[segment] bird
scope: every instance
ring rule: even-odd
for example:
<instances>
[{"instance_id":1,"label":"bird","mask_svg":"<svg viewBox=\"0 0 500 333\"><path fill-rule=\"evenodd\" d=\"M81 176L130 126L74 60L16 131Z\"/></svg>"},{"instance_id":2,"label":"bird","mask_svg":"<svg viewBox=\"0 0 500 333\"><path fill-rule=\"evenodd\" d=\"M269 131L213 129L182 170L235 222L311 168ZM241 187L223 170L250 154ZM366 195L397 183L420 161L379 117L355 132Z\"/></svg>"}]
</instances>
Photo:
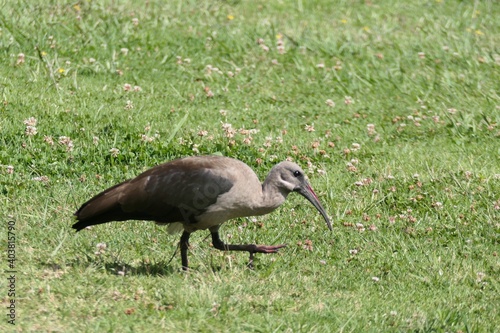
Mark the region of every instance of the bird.
<instances>
[{"instance_id":1,"label":"bird","mask_svg":"<svg viewBox=\"0 0 500 333\"><path fill-rule=\"evenodd\" d=\"M275 253L287 245L260 245L252 244L238 245L226 244L220 239L219 231L220 225L230 219L268 214L280 206L291 192L297 192L308 200L322 215L331 232L332 227L329 217L311 186L304 171L295 163L286 161L275 164L262 184L254 171L242 161L227 157L215 155L202 155L180 158L152 167L135 177L113 186L96 195L82 205L74 214L76 221L72 226L77 232L90 226L116 221L139 220L152 221L159 225L168 225L168 232L182 231L180 242L182 270L188 270L188 252L190 234L196 231L208 229L211 234L213 248L224 251L245 251L250 253L249 267L253 268L254 253Z\"/></svg>"}]
</instances>

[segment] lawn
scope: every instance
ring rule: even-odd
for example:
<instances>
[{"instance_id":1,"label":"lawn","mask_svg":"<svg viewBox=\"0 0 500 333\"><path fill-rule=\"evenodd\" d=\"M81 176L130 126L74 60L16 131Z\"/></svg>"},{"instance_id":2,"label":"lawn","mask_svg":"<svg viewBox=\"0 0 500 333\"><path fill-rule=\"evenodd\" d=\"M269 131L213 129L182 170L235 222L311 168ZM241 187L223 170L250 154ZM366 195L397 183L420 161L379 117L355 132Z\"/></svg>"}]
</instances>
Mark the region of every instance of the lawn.
<instances>
[{"instance_id":1,"label":"lawn","mask_svg":"<svg viewBox=\"0 0 500 333\"><path fill-rule=\"evenodd\" d=\"M495 1L300 1L72 1L0 1L0 185L2 317L0 331L10 332L495 332L500 322L500 22L500 5ZM180 235L169 235L166 229L149 222L134 221L99 225L75 234L73 214L80 205L105 188L132 177L153 166L182 156L219 154L243 160L263 179L274 164L289 158L302 166L333 222L333 232L328 230L321 216L305 199L293 193L278 210L267 216L230 220L221 227L221 237L229 243L289 244L277 254L256 254L255 269L247 269L248 254L216 251L207 231L198 231L191 236L190 271L182 273L178 245Z\"/></svg>"}]
</instances>

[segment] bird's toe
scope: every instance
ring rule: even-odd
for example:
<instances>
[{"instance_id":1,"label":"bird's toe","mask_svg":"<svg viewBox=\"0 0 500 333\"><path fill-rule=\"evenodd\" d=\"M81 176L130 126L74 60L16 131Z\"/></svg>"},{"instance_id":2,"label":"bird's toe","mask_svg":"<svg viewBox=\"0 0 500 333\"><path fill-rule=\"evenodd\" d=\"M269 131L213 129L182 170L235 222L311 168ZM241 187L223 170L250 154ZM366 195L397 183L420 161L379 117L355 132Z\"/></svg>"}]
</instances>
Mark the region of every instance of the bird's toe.
<instances>
[{"instance_id":1,"label":"bird's toe","mask_svg":"<svg viewBox=\"0 0 500 333\"><path fill-rule=\"evenodd\" d=\"M263 253L277 253L281 248L286 247L286 244L283 244L279 245L274 245L270 246L266 245L261 245L256 247L256 252Z\"/></svg>"}]
</instances>

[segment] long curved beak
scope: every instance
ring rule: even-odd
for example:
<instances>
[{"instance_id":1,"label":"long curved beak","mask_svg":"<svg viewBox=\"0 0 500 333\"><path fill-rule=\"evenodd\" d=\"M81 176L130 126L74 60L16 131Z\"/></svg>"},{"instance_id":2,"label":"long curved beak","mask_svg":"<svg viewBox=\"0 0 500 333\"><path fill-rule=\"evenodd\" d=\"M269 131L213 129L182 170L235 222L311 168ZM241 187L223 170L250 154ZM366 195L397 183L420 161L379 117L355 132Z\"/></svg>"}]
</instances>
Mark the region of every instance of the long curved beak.
<instances>
[{"instance_id":1,"label":"long curved beak","mask_svg":"<svg viewBox=\"0 0 500 333\"><path fill-rule=\"evenodd\" d=\"M294 189L295 192L297 192L303 196L310 202L314 205L314 206L321 214L324 218L329 229L332 230L332 226L330 221L325 210L322 206L317 196L310 185L307 183L303 184L302 184Z\"/></svg>"}]
</instances>

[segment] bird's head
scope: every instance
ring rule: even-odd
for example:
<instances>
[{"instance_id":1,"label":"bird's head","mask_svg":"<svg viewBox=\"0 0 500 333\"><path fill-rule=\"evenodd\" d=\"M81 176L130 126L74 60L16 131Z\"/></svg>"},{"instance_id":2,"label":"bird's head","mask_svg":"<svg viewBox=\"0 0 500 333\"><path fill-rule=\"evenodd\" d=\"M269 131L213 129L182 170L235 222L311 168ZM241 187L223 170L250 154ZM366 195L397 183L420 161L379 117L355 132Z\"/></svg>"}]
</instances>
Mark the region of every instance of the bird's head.
<instances>
[{"instance_id":1,"label":"bird's head","mask_svg":"<svg viewBox=\"0 0 500 333\"><path fill-rule=\"evenodd\" d=\"M303 196L314 205L314 206L321 214L324 218L329 229L332 230L331 223L324 208L322 206L317 196L308 181L307 177L302 169L296 164L292 162L285 161L274 166L269 176L274 178L274 184L281 190L287 193L293 192L297 192Z\"/></svg>"}]
</instances>

